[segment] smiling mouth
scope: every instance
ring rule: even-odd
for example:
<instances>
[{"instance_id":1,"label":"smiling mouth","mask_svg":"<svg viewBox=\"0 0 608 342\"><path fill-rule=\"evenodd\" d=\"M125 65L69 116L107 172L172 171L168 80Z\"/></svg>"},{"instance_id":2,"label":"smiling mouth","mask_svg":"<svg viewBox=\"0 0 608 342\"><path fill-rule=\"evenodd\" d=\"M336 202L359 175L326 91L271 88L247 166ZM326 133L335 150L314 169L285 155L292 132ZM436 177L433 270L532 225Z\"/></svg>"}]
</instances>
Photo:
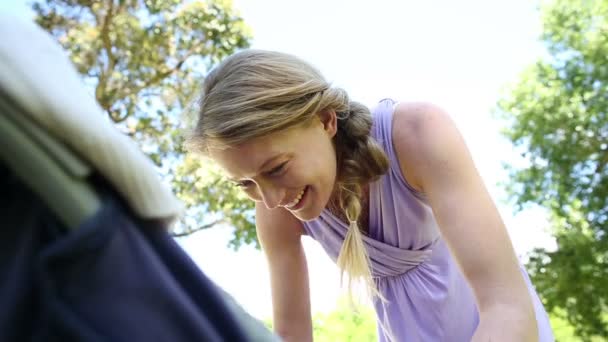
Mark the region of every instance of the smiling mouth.
<instances>
[{"instance_id":1,"label":"smiling mouth","mask_svg":"<svg viewBox=\"0 0 608 342\"><path fill-rule=\"evenodd\" d=\"M298 193L294 200L283 206L288 209L292 209L297 206L300 202L305 192L306 188L305 186L299 193Z\"/></svg>"}]
</instances>

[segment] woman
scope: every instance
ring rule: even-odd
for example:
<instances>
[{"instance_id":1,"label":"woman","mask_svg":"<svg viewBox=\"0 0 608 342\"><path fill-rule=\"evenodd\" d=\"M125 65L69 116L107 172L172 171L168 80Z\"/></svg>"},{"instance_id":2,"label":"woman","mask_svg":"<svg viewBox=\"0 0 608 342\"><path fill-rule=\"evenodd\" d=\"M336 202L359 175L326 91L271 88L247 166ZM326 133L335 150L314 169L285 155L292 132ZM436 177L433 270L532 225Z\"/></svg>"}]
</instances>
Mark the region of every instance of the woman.
<instances>
[{"instance_id":1,"label":"woman","mask_svg":"<svg viewBox=\"0 0 608 342\"><path fill-rule=\"evenodd\" d=\"M300 237L307 234L318 241L346 274L350 283L362 281L371 288L378 317L380 341L551 341L552 336L547 316L525 272L518 262L506 230L462 139L450 118L441 110L429 104L397 104L389 100L381 101L372 116L366 107L351 101L343 90L331 87L314 67L294 56L270 51L246 50L229 57L210 73L205 81L197 125L188 142L188 150L210 157L221 166L231 180L256 202L256 224L259 238L270 267L275 331L287 341L311 341L312 335L307 267Z\"/></svg>"}]
</instances>

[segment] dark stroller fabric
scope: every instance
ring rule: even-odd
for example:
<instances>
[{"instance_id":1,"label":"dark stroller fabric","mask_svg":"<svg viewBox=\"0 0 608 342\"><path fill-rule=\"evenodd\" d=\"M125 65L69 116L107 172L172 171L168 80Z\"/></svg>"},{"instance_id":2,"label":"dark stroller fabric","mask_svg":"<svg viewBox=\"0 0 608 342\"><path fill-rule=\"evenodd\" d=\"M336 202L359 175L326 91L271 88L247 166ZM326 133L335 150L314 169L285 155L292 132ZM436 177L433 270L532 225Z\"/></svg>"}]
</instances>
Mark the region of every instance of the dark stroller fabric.
<instances>
[{"instance_id":1,"label":"dark stroller fabric","mask_svg":"<svg viewBox=\"0 0 608 342\"><path fill-rule=\"evenodd\" d=\"M66 231L38 199L0 163L0 182L3 194L0 198L0 217L3 223L0 232L0 341L264 341L275 340L274 336L259 323L245 313L205 276L168 234L162 223L138 221L114 193L102 193L103 208L75 231Z\"/></svg>"}]
</instances>

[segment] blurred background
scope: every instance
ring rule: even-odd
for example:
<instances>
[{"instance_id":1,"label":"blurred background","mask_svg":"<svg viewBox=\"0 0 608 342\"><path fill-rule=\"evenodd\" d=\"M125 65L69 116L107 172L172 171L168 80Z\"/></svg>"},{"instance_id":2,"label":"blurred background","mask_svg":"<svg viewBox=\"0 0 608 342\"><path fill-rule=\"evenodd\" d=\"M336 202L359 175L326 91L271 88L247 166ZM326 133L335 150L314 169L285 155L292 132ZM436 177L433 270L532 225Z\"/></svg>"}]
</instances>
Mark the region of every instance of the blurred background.
<instances>
[{"instance_id":1,"label":"blurred background","mask_svg":"<svg viewBox=\"0 0 608 342\"><path fill-rule=\"evenodd\" d=\"M493 0L362 1L330 0L287 1L283 0L188 1L166 0L52 0L38 1L0 0L0 11L36 21L64 47L92 95L119 129L134 140L156 162L160 176L175 189L176 193L189 207L174 229L175 237L206 274L231 294L253 315L271 325L271 306L268 269L256 239L251 203L237 190L223 182L214 166L186 157L180 144L196 113L197 94L207 71L229 54L248 47L282 51L298 55L318 67L333 84L347 90L353 99L371 106L387 96L399 101L430 101L446 109L452 115L463 134L483 178L499 208L520 257L525 264L550 315L557 341L608 341L608 169L608 0L501 1ZM375 341L375 320L370 308L354 314L344 303L337 268L314 241L304 238L310 273L316 341Z\"/></svg>"}]
</instances>

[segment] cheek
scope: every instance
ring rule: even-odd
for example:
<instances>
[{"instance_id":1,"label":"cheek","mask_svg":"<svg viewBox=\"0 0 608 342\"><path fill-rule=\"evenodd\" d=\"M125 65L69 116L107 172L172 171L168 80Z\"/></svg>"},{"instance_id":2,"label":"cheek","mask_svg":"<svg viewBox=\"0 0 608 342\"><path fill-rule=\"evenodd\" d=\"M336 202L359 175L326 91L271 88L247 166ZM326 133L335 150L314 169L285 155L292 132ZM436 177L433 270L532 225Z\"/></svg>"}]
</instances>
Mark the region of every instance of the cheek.
<instances>
[{"instance_id":1,"label":"cheek","mask_svg":"<svg viewBox=\"0 0 608 342\"><path fill-rule=\"evenodd\" d=\"M253 186L250 188L241 190L247 195L247 197L256 202L261 202L262 200L262 196L259 195L259 190L258 192L257 186Z\"/></svg>"},{"instance_id":2,"label":"cheek","mask_svg":"<svg viewBox=\"0 0 608 342\"><path fill-rule=\"evenodd\" d=\"M317 159L318 164L317 169L319 174L322 178L325 186L332 187L336 177L336 158L334 153L332 147L327 147L325 153Z\"/></svg>"},{"instance_id":3,"label":"cheek","mask_svg":"<svg viewBox=\"0 0 608 342\"><path fill-rule=\"evenodd\" d=\"M335 155L333 152L333 148L330 144L328 147L325 143L317 145L315 150L316 152L309 157L305 166L309 179L325 188L328 187L332 187L336 174L336 164Z\"/></svg>"},{"instance_id":4,"label":"cheek","mask_svg":"<svg viewBox=\"0 0 608 342\"><path fill-rule=\"evenodd\" d=\"M314 190L316 200L320 203L325 203L333 191L336 176L335 163L329 155L319 155L319 158L315 158L308 167L309 175L307 185L312 185Z\"/></svg>"},{"instance_id":5,"label":"cheek","mask_svg":"<svg viewBox=\"0 0 608 342\"><path fill-rule=\"evenodd\" d=\"M283 187L288 188L299 188L303 186L310 185L315 185L320 182L321 174L318 172L320 171L317 165L310 163L296 167L292 170L283 178L281 182Z\"/></svg>"}]
</instances>

